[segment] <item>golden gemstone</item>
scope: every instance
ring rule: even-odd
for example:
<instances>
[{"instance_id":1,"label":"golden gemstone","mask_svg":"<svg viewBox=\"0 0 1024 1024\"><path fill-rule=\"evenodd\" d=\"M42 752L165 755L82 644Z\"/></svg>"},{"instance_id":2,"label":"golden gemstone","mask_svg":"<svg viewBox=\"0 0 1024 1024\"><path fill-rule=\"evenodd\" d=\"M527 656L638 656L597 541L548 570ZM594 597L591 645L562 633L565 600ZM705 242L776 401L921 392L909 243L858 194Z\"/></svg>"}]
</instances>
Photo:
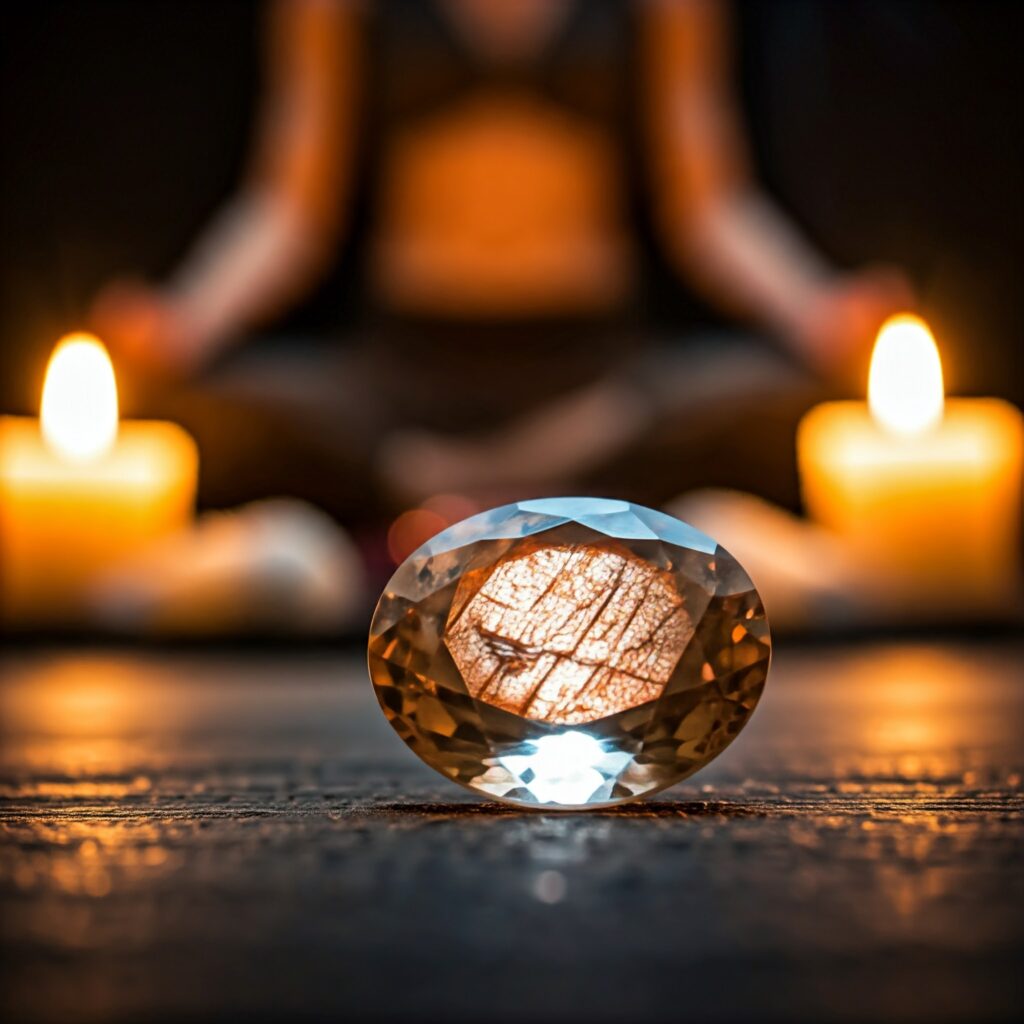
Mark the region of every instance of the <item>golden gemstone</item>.
<instances>
[{"instance_id":1,"label":"golden gemstone","mask_svg":"<svg viewBox=\"0 0 1024 1024\"><path fill-rule=\"evenodd\" d=\"M770 640L761 599L739 564L710 538L664 514L619 500L572 498L520 502L469 518L433 538L399 567L380 600L370 629L369 668L385 716L410 747L434 769L477 792L521 805L572 808L609 805L655 792L692 774L718 754L737 734L758 701L768 668Z\"/></svg>"}]
</instances>

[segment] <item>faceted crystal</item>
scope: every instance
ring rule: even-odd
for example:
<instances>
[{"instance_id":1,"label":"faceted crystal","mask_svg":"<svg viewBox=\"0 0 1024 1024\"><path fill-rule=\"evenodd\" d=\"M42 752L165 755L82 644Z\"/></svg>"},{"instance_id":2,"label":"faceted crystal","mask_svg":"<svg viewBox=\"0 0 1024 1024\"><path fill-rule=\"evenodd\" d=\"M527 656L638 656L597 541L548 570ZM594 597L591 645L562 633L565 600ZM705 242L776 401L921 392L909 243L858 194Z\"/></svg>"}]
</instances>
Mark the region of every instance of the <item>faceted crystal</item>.
<instances>
[{"instance_id":1,"label":"faceted crystal","mask_svg":"<svg viewBox=\"0 0 1024 1024\"><path fill-rule=\"evenodd\" d=\"M520 502L473 516L435 536L401 564L380 599L370 629L369 669L380 704L395 730L424 761L446 776L482 794L520 805L567 809L611 805L658 791L692 774L720 753L741 729L758 701L769 666L770 638L762 602L744 570L717 542L677 519L629 502L590 498L560 498Z\"/></svg>"}]
</instances>

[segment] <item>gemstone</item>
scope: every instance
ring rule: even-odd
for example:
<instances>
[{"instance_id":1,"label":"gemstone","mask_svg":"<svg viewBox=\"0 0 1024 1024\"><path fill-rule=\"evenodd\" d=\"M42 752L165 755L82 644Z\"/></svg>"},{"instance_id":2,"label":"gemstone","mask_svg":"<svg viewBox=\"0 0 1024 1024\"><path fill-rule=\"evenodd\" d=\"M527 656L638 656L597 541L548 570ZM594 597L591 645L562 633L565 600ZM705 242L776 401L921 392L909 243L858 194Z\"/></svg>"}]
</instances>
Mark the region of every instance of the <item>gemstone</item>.
<instances>
[{"instance_id":1,"label":"gemstone","mask_svg":"<svg viewBox=\"0 0 1024 1024\"><path fill-rule=\"evenodd\" d=\"M740 564L710 537L663 513L624 501L593 498L550 498L515 503L472 516L430 539L399 566L380 599L371 624L368 654L371 677L384 714L403 740L431 767L477 793L522 806L568 809L613 805L662 790L702 768L729 744L749 718L763 689L770 659L770 637L762 600Z\"/></svg>"}]
</instances>

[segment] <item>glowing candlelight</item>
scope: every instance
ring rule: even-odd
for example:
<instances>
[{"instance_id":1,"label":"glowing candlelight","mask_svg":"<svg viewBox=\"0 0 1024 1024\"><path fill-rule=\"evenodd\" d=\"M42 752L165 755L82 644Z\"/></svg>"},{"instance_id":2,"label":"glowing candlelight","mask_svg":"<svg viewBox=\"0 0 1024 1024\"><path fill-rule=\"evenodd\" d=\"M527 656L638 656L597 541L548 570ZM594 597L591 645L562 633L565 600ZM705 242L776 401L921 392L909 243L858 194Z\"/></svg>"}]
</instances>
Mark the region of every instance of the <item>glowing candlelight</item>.
<instances>
[{"instance_id":1,"label":"glowing candlelight","mask_svg":"<svg viewBox=\"0 0 1024 1024\"><path fill-rule=\"evenodd\" d=\"M924 321L912 315L904 314L890 319L881 329L873 352L868 379L868 405L874 419L887 431L904 436L920 435L934 428L942 420L944 405L944 389L940 356L932 334Z\"/></svg>"},{"instance_id":2,"label":"glowing candlelight","mask_svg":"<svg viewBox=\"0 0 1024 1024\"><path fill-rule=\"evenodd\" d=\"M1019 410L997 398L944 400L941 360L930 330L920 318L904 313L888 321L879 333L869 375L868 402L830 402L810 410L799 427L798 452L804 496L809 515L842 536L861 565L872 573L885 597L906 603L910 612L988 608L1016 592L1019 557L1020 505L1024 428Z\"/></svg>"},{"instance_id":3,"label":"glowing candlelight","mask_svg":"<svg viewBox=\"0 0 1024 1024\"><path fill-rule=\"evenodd\" d=\"M117 390L113 367L102 343L89 335L74 335L59 342L50 360L43 390L40 421L26 417L0 417L0 598L5 621L67 620L81 615L88 587L101 572L161 537L186 525L192 513L197 475L197 453L192 439L176 425L162 422L118 421Z\"/></svg>"},{"instance_id":4,"label":"glowing candlelight","mask_svg":"<svg viewBox=\"0 0 1024 1024\"><path fill-rule=\"evenodd\" d=\"M118 427L118 400L113 366L105 349L97 339L88 335L71 335L56 346L47 367L41 403L41 431L50 447L59 457L72 461L91 461L105 454L115 443Z\"/></svg>"}]
</instances>

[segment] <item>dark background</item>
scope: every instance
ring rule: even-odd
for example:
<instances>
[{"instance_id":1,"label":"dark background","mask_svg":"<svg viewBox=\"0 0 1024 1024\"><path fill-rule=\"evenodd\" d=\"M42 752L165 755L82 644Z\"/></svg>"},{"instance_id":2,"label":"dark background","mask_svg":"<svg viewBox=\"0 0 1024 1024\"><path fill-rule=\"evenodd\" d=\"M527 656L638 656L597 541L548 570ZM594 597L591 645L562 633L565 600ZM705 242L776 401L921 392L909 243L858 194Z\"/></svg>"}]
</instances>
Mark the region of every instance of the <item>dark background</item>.
<instances>
[{"instance_id":1,"label":"dark background","mask_svg":"<svg viewBox=\"0 0 1024 1024\"><path fill-rule=\"evenodd\" d=\"M481 803L432 773L395 738L375 704L362 657L303 641L287 647L144 649L11 644L0 655L0 1013L3 1019L44 1021L257 1020L641 1021L1010 1021L1021 1002L1024 647L996 636L938 636L777 645L767 696L742 738L702 774L648 803L585 815L526 814ZM904 265L920 288L955 390L1024 399L1020 354L1024 270L1022 4L882 0L750 1L738 7L744 93L763 177L808 232L841 264L884 259ZM61 332L81 326L91 294L114 272L166 273L241 172L259 83L260 7L226 0L21 0L0 26L0 410L35 411L46 357ZM358 307L359 236L288 328L343 333ZM697 311L651 247L650 319L680 331ZM560 903L536 895L545 875L568 885Z\"/></svg>"},{"instance_id":2,"label":"dark background","mask_svg":"<svg viewBox=\"0 0 1024 1024\"><path fill-rule=\"evenodd\" d=\"M949 387L964 393L994 393L1024 402L1020 355L1024 250L1021 186L1024 176L1021 43L1024 20L1019 3L916 0L779 0L737 5L742 83L757 156L765 181L814 239L842 265L889 260L905 267L917 285L943 350ZM7 411L35 410L46 357L60 333L82 325L90 295L112 274L129 270L157 276L167 271L237 179L244 162L260 75L260 5L222 0L187 3L168 0L25 3L6 11L0 46L0 401ZM342 332L357 303L359 244L349 244L327 282L294 317L290 329ZM652 247L649 317L659 326L682 329L694 307Z\"/></svg>"}]
</instances>

